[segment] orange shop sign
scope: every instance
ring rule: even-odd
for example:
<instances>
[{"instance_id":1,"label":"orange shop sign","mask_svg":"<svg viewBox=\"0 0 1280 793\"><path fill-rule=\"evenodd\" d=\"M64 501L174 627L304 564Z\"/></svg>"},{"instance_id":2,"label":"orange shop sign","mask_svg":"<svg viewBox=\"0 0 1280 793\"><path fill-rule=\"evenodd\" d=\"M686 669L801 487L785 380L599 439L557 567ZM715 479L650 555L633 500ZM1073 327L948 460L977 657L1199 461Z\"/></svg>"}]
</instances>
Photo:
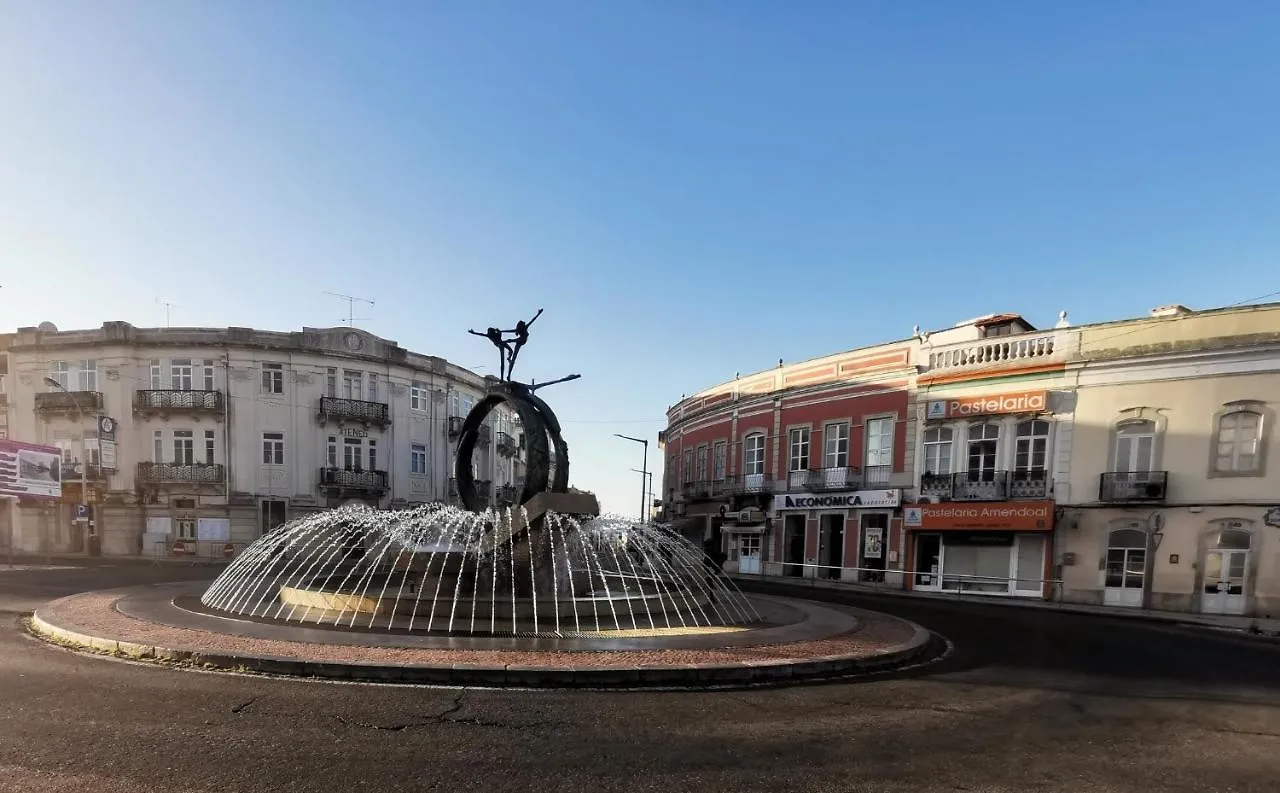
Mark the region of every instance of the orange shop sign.
<instances>
[{"instance_id":1,"label":"orange shop sign","mask_svg":"<svg viewBox=\"0 0 1280 793\"><path fill-rule=\"evenodd\" d=\"M1014 392L999 394L948 398L927 401L926 419L940 419L986 415L1044 412L1047 408L1048 390L1042 390Z\"/></svg>"},{"instance_id":2,"label":"orange shop sign","mask_svg":"<svg viewBox=\"0 0 1280 793\"><path fill-rule=\"evenodd\" d=\"M925 530L997 530L1020 531L1049 531L1053 529L1054 501L1027 501L1023 502L951 503L915 505L904 508L904 523L907 528Z\"/></svg>"}]
</instances>

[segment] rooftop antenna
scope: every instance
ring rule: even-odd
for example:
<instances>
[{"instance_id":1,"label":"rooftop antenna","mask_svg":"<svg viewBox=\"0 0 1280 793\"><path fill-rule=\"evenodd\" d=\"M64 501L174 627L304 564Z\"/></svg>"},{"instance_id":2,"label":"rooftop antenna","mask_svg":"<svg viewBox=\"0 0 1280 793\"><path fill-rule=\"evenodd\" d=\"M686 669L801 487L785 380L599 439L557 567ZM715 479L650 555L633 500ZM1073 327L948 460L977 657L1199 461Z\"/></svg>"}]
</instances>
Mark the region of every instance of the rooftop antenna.
<instances>
[{"instance_id":1,"label":"rooftop antenna","mask_svg":"<svg viewBox=\"0 0 1280 793\"><path fill-rule=\"evenodd\" d=\"M354 314L354 306L357 302L367 304L371 307L375 306L375 301L371 300L339 293L328 292L324 292L324 294L338 298L347 301L348 307L347 318L340 320L352 328L355 321L371 321L371 318L363 317L356 317Z\"/></svg>"},{"instance_id":2,"label":"rooftop antenna","mask_svg":"<svg viewBox=\"0 0 1280 793\"><path fill-rule=\"evenodd\" d=\"M166 327L171 327L171 308L177 305L176 303L159 297L156 297L156 304L165 306Z\"/></svg>"}]
</instances>

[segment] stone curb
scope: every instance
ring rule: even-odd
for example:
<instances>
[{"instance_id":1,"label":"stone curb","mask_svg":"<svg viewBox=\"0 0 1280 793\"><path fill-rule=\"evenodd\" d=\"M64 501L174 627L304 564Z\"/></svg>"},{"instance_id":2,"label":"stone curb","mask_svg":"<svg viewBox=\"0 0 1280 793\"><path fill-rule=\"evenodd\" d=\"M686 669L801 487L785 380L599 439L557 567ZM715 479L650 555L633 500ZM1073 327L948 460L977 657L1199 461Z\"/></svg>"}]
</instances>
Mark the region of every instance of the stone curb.
<instances>
[{"instance_id":1,"label":"stone curb","mask_svg":"<svg viewBox=\"0 0 1280 793\"><path fill-rule=\"evenodd\" d=\"M31 632L42 639L76 649L99 651L136 660L179 663L220 670L357 682L480 687L530 688L683 689L737 688L820 681L889 670L915 662L928 651L932 634L912 622L913 637L887 651L863 656L844 655L824 656L799 661L777 660L678 666L649 666L581 669L519 665L489 666L470 664L436 665L394 665L352 662L322 662L272 656L179 649L97 637L51 624L37 610L29 621Z\"/></svg>"}]
</instances>

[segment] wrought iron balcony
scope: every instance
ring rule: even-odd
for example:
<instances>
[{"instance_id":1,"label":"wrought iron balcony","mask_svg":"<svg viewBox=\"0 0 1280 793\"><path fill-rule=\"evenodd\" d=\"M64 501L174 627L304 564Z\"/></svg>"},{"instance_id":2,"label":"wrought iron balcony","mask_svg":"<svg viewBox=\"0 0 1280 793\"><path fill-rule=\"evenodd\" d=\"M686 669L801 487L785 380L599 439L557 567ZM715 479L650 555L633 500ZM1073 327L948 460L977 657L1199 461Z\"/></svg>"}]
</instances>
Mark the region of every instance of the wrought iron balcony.
<instances>
[{"instance_id":1,"label":"wrought iron balcony","mask_svg":"<svg viewBox=\"0 0 1280 793\"><path fill-rule=\"evenodd\" d=\"M1144 472L1106 472L1101 474L1100 479L1099 502L1141 502L1148 503L1164 501L1167 497L1168 471L1146 471Z\"/></svg>"},{"instance_id":2,"label":"wrought iron balcony","mask_svg":"<svg viewBox=\"0 0 1280 793\"><path fill-rule=\"evenodd\" d=\"M171 413L192 414L209 414L221 416L224 412L224 394L219 391L195 390L136 390L134 398L133 409L135 414L143 416L156 415L164 416Z\"/></svg>"},{"instance_id":3,"label":"wrought iron balcony","mask_svg":"<svg viewBox=\"0 0 1280 793\"><path fill-rule=\"evenodd\" d=\"M1008 482L1009 498L1014 499L1040 499L1047 498L1050 493L1050 485L1048 472L1042 469L1033 469L1029 470L1016 470L1010 473Z\"/></svg>"},{"instance_id":4,"label":"wrought iron balcony","mask_svg":"<svg viewBox=\"0 0 1280 793\"><path fill-rule=\"evenodd\" d=\"M448 434L449 438L455 438L461 434L462 428L466 417L458 416L451 416L448 420Z\"/></svg>"},{"instance_id":5,"label":"wrought iron balcony","mask_svg":"<svg viewBox=\"0 0 1280 793\"><path fill-rule=\"evenodd\" d=\"M1009 471L976 470L967 472L959 472L952 474L952 488L951 499L958 501L1000 501L1009 499Z\"/></svg>"},{"instance_id":6,"label":"wrought iron balcony","mask_svg":"<svg viewBox=\"0 0 1280 793\"><path fill-rule=\"evenodd\" d=\"M952 496L952 474L936 474L927 472L921 475L920 486L920 495L950 500Z\"/></svg>"},{"instance_id":7,"label":"wrought iron balcony","mask_svg":"<svg viewBox=\"0 0 1280 793\"><path fill-rule=\"evenodd\" d=\"M681 493L682 497L688 501L692 501L705 499L710 496L710 488L711 482L704 480L683 482Z\"/></svg>"},{"instance_id":8,"label":"wrought iron balcony","mask_svg":"<svg viewBox=\"0 0 1280 793\"><path fill-rule=\"evenodd\" d=\"M389 405L386 403L324 396L320 398L319 419L323 423L331 419L340 422L359 422L369 425L388 426L391 422Z\"/></svg>"},{"instance_id":9,"label":"wrought iron balcony","mask_svg":"<svg viewBox=\"0 0 1280 793\"><path fill-rule=\"evenodd\" d=\"M375 470L369 471L340 469L336 468L321 468L319 479L321 488L328 490L351 491L357 491L369 493L377 493L386 492L388 485L387 471Z\"/></svg>"},{"instance_id":10,"label":"wrought iron balcony","mask_svg":"<svg viewBox=\"0 0 1280 793\"><path fill-rule=\"evenodd\" d=\"M499 505L507 506L515 504L519 495L519 492L514 485L501 485L497 490L497 501Z\"/></svg>"},{"instance_id":11,"label":"wrought iron balcony","mask_svg":"<svg viewBox=\"0 0 1280 793\"><path fill-rule=\"evenodd\" d=\"M726 478L723 483L724 489L724 494L743 494L770 493L774 491L774 486L772 481L768 479L767 475L761 474L745 474Z\"/></svg>"},{"instance_id":12,"label":"wrought iron balcony","mask_svg":"<svg viewBox=\"0 0 1280 793\"><path fill-rule=\"evenodd\" d=\"M102 410L104 405L103 393L95 391L55 391L35 393L35 407L38 412L46 414L59 413L71 413L82 412L87 415Z\"/></svg>"},{"instance_id":13,"label":"wrought iron balcony","mask_svg":"<svg viewBox=\"0 0 1280 793\"><path fill-rule=\"evenodd\" d=\"M60 478L62 482L78 482L82 477L82 468L84 472L83 478L92 481L102 481L111 470L102 468L98 463L91 462L86 465L79 461L63 461L60 466Z\"/></svg>"},{"instance_id":14,"label":"wrought iron balcony","mask_svg":"<svg viewBox=\"0 0 1280 793\"><path fill-rule=\"evenodd\" d=\"M856 489L860 484L860 472L857 467L847 466L838 466L813 469L808 470L807 488L816 491L830 491Z\"/></svg>"},{"instance_id":15,"label":"wrought iron balcony","mask_svg":"<svg viewBox=\"0 0 1280 793\"><path fill-rule=\"evenodd\" d=\"M1007 472L986 470L948 474L922 474L920 481L920 495L946 500L965 501L993 501L1013 499L1040 499L1048 497L1050 490L1048 472L1043 470L1031 470Z\"/></svg>"},{"instance_id":16,"label":"wrought iron balcony","mask_svg":"<svg viewBox=\"0 0 1280 793\"><path fill-rule=\"evenodd\" d=\"M512 456L518 453L519 447L514 437L505 431L498 431L496 434L496 444L499 453L506 456Z\"/></svg>"},{"instance_id":17,"label":"wrought iron balcony","mask_svg":"<svg viewBox=\"0 0 1280 793\"><path fill-rule=\"evenodd\" d=\"M158 485L221 485L225 483L224 467L220 464L200 463L164 463L142 462L137 465L139 483Z\"/></svg>"},{"instance_id":18,"label":"wrought iron balcony","mask_svg":"<svg viewBox=\"0 0 1280 793\"><path fill-rule=\"evenodd\" d=\"M862 484L868 487L876 487L887 486L891 480L892 472L892 465L873 465L867 466L862 470Z\"/></svg>"}]
</instances>

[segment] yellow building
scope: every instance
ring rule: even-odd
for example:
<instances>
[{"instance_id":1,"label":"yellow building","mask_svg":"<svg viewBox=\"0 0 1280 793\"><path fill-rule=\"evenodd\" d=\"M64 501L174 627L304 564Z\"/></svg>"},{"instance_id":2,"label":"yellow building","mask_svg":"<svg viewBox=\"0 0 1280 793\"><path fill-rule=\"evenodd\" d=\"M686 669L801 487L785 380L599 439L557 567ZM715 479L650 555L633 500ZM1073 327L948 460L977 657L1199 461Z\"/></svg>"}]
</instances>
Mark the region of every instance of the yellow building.
<instances>
[{"instance_id":1,"label":"yellow building","mask_svg":"<svg viewBox=\"0 0 1280 793\"><path fill-rule=\"evenodd\" d=\"M1280 396L1280 304L1192 312L1181 305L1156 309L1149 318L1080 327L1077 352L1062 378L1075 389L1068 482L1056 482L1059 521L1056 540L1064 598L1070 601L1193 612L1271 616L1280 614L1280 453L1272 439Z\"/></svg>"}]
</instances>

